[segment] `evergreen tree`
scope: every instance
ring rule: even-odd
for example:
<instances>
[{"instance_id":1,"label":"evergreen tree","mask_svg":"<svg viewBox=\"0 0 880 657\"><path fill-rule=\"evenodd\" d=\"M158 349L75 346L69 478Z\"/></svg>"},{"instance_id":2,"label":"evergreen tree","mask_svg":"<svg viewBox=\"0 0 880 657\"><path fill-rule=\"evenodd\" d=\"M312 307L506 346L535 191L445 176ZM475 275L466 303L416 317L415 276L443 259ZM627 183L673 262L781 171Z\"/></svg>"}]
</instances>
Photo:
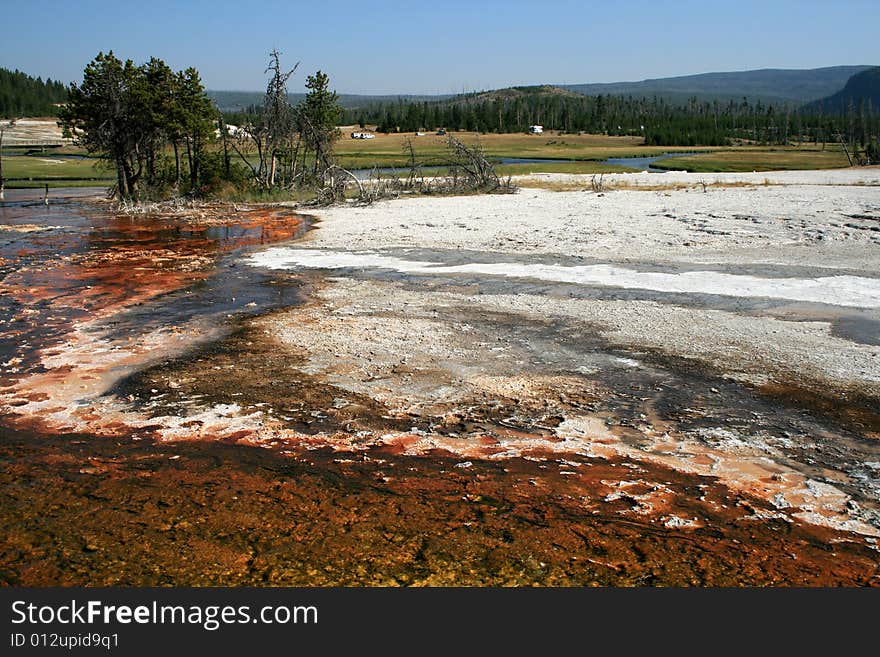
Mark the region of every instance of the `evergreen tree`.
<instances>
[{"instance_id":1,"label":"evergreen tree","mask_svg":"<svg viewBox=\"0 0 880 657\"><path fill-rule=\"evenodd\" d=\"M131 83L132 62L123 63L111 51L106 55L102 52L85 67L82 85L70 84L68 103L60 115L63 128L91 153L97 153L115 164L117 171L117 192L120 198L138 198L137 185L139 175L132 166L137 157L137 114L133 106Z\"/></svg>"},{"instance_id":2,"label":"evergreen tree","mask_svg":"<svg viewBox=\"0 0 880 657\"><path fill-rule=\"evenodd\" d=\"M203 87L198 71L191 67L177 74L176 95L173 99L172 108L180 119L181 134L185 143L189 168L189 179L190 190L194 193L198 193L201 185L206 145L213 135L215 118L214 108Z\"/></svg>"},{"instance_id":3,"label":"evergreen tree","mask_svg":"<svg viewBox=\"0 0 880 657\"><path fill-rule=\"evenodd\" d=\"M117 193L119 198L138 201L144 186L150 191L159 191L169 180L165 173L158 170L157 163L168 143L173 145L175 153L174 185L178 185L181 177L181 166L178 147L182 143L186 147L190 193L199 193L205 152L204 148L213 133L214 110L195 69L191 68L175 74L162 60L153 58L140 67L129 60L123 63L111 53L101 53L85 68L82 85L71 84L68 91L68 102L61 113L61 123L65 130L90 152L95 153L113 163L117 171Z\"/></svg>"},{"instance_id":4,"label":"evergreen tree","mask_svg":"<svg viewBox=\"0 0 880 657\"><path fill-rule=\"evenodd\" d=\"M67 89L62 83L54 81L49 78L44 82L39 77L35 78L17 70L14 71L0 67L0 118L11 118L23 116L56 116L59 111L58 105L64 103L67 98Z\"/></svg>"},{"instance_id":5,"label":"evergreen tree","mask_svg":"<svg viewBox=\"0 0 880 657\"><path fill-rule=\"evenodd\" d=\"M332 164L332 145L339 135L338 123L344 113L338 103L338 95L329 89L329 76L318 70L315 74L307 77L306 87L309 91L298 108L298 120L301 134L308 150L315 152L315 173L320 165L328 166Z\"/></svg>"}]
</instances>

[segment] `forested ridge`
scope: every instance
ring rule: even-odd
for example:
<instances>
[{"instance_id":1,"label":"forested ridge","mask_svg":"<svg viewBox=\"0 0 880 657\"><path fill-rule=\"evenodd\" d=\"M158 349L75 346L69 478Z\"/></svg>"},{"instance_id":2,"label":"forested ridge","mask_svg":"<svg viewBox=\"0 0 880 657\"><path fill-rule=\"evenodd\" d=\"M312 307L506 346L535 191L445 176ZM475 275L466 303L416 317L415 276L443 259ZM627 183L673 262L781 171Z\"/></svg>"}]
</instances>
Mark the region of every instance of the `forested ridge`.
<instances>
[{"instance_id":1,"label":"forested ridge","mask_svg":"<svg viewBox=\"0 0 880 657\"><path fill-rule=\"evenodd\" d=\"M837 141L842 138L867 148L880 134L880 108L869 103L853 104L838 113L824 113L821 109L808 111L785 104L775 105L745 100L724 102L691 100L681 104L670 103L661 98L652 99L615 96L583 96L553 87L521 87L507 90L463 96L439 102L415 102L373 103L357 109L347 109L343 120L349 123L374 124L382 132L446 129L506 133L527 131L530 125L541 125L547 130L601 134L643 136L647 145L705 146L726 145L736 140L782 145L794 141Z\"/></svg>"},{"instance_id":2,"label":"forested ridge","mask_svg":"<svg viewBox=\"0 0 880 657\"><path fill-rule=\"evenodd\" d=\"M842 114L847 112L854 113L864 105L870 115L875 108L880 108L880 67L873 67L851 77L844 88L832 95L809 104L806 109L813 112L820 112Z\"/></svg>"},{"instance_id":3,"label":"forested ridge","mask_svg":"<svg viewBox=\"0 0 880 657\"><path fill-rule=\"evenodd\" d=\"M7 118L26 116L54 116L58 114L58 104L66 102L67 97L67 88L65 84L48 78L44 81L39 77L35 78L20 71L0 67L0 117Z\"/></svg>"},{"instance_id":4,"label":"forested ridge","mask_svg":"<svg viewBox=\"0 0 880 657\"><path fill-rule=\"evenodd\" d=\"M685 102L694 97L702 101L740 101L744 96L751 102L761 101L765 103L779 104L787 102L798 106L830 95L843 88L849 78L871 67L866 65L847 65L808 69L767 69L705 73L629 82L598 83L559 85L565 89L590 96L601 95L627 96L648 98L659 97L671 102Z\"/></svg>"}]
</instances>

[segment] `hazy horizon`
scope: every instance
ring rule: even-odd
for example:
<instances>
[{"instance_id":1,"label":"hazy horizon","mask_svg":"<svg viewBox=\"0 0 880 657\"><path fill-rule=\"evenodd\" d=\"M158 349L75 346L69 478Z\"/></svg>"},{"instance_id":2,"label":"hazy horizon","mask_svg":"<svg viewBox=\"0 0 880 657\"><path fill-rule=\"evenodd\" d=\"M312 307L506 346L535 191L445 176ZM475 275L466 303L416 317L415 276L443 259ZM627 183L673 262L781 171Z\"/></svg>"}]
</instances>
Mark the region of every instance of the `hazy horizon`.
<instances>
[{"instance_id":1,"label":"hazy horizon","mask_svg":"<svg viewBox=\"0 0 880 657\"><path fill-rule=\"evenodd\" d=\"M0 66L64 82L81 80L82 68L101 50L139 63L155 55L177 69L194 66L208 89L219 91L263 91L269 50L279 49L286 67L301 63L289 86L291 93L301 93L306 75L319 69L329 73L332 85L339 93L371 95L440 95L526 85L608 83L760 69L810 69L836 66L874 64L877 54L872 31L880 19L880 6L861 0L835 3L745 0L732 8L687 0L667 6L641 0L621 6L587 6L583 3L552 0L538 5L519 1L483 3L476 8L458 0L445 3L442 9L410 6L399 2L382 2L369 6L344 0L334 4L332 12L311 3L270 1L260 4L260 11L242 12L240 3L224 1L181 4L158 0L147 6L123 3L111 12L94 0L73 3L39 0L5 9L4 18L16 29L5 31L0 46Z\"/></svg>"},{"instance_id":2,"label":"hazy horizon","mask_svg":"<svg viewBox=\"0 0 880 657\"><path fill-rule=\"evenodd\" d=\"M648 81L692 77L702 75L751 72L764 70L785 71L793 71L816 70L831 68L861 66L880 66L876 64L854 63L842 63L808 68L790 68L768 67L757 69L747 69L723 71L702 71L671 75L660 78L647 78L623 80L614 80L602 81L586 80L579 82L560 82L546 81L527 83L513 83L507 85L465 90L464 93L488 91L513 87L544 86L566 86L584 84L633 84ZM381 96L392 96L396 95L411 96L453 95L463 92L439 92L435 94L408 91L408 90L377 93L368 91L364 92L351 92L337 89L338 93L348 95ZM264 93L265 89L216 88L205 87L210 92L253 93ZM304 93L304 89L290 90L290 93Z\"/></svg>"}]
</instances>

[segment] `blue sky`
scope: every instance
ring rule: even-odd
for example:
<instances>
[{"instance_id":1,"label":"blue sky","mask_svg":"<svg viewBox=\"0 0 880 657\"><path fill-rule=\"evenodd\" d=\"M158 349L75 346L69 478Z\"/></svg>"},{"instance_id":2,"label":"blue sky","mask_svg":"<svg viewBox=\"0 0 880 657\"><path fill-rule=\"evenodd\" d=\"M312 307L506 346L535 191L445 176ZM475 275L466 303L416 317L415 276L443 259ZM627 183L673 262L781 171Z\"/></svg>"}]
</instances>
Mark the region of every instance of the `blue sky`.
<instances>
[{"instance_id":1,"label":"blue sky","mask_svg":"<svg viewBox=\"0 0 880 657\"><path fill-rule=\"evenodd\" d=\"M0 0L0 66L65 81L79 80L84 66L102 49L139 62L156 55L175 68L197 67L208 89L263 89L269 50L277 47L290 67L299 60L302 66L291 82L291 91L300 91L306 74L321 69L329 74L334 88L343 93L457 93L520 84L606 82L758 68L805 68L849 64L880 64L877 28L880 23L880 2L856 0L835 2L804 0L653 1L581 2L547 0L543 2L499 1L388 2L239 0L185 1Z\"/></svg>"}]
</instances>

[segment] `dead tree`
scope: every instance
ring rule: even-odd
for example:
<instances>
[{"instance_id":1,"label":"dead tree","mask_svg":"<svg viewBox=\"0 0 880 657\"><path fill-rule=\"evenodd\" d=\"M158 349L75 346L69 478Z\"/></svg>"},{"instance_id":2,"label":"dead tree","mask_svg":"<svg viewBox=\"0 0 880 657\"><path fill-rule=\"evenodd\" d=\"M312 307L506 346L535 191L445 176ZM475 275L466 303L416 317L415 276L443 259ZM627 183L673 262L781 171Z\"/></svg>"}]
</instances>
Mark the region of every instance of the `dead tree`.
<instances>
[{"instance_id":1,"label":"dead tree","mask_svg":"<svg viewBox=\"0 0 880 657\"><path fill-rule=\"evenodd\" d=\"M289 72L283 72L280 61L280 53L274 49L270 54L271 59L270 64L266 71L272 73L267 89L263 109L263 119L266 135L266 147L268 160L267 183L269 187L275 187L279 153L290 141L295 125L293 109L290 104L287 89L287 82L299 66L299 61Z\"/></svg>"},{"instance_id":2,"label":"dead tree","mask_svg":"<svg viewBox=\"0 0 880 657\"><path fill-rule=\"evenodd\" d=\"M854 166L853 159L849 151L846 140L842 133L838 133L837 136L841 144L843 150L849 162L849 166Z\"/></svg>"},{"instance_id":3,"label":"dead tree","mask_svg":"<svg viewBox=\"0 0 880 657\"><path fill-rule=\"evenodd\" d=\"M408 166L409 172L407 178L406 184L408 188L413 188L415 185L416 179L421 177L421 163L419 163L416 157L414 146L411 138L407 137L405 140L403 149L408 159Z\"/></svg>"},{"instance_id":4,"label":"dead tree","mask_svg":"<svg viewBox=\"0 0 880 657\"><path fill-rule=\"evenodd\" d=\"M287 88L287 82L299 66L299 62L290 70L285 72L281 67L279 51L273 50L270 54L270 62L265 72L271 74L261 109L257 118L243 126L228 143L246 165L260 188L269 189L280 185L287 186L290 181L281 181L285 176L279 174L279 162L285 154L295 162L294 144L296 140L295 131L296 126L294 109L290 104ZM246 154L249 145L255 149L257 157L257 165L253 164ZM295 171L295 163L291 170Z\"/></svg>"},{"instance_id":5,"label":"dead tree","mask_svg":"<svg viewBox=\"0 0 880 657\"><path fill-rule=\"evenodd\" d=\"M323 169L315 200L317 205L332 205L344 201L349 181L353 181L358 189L357 201L361 203L369 203L373 200L370 196L370 191L354 173L335 164L330 164Z\"/></svg>"},{"instance_id":6,"label":"dead tree","mask_svg":"<svg viewBox=\"0 0 880 657\"><path fill-rule=\"evenodd\" d=\"M516 188L509 177L503 181L496 172L494 164L487 158L479 145L469 146L450 135L447 142L448 155L447 162L449 166L452 191L481 191L491 193L507 193L514 192Z\"/></svg>"}]
</instances>

